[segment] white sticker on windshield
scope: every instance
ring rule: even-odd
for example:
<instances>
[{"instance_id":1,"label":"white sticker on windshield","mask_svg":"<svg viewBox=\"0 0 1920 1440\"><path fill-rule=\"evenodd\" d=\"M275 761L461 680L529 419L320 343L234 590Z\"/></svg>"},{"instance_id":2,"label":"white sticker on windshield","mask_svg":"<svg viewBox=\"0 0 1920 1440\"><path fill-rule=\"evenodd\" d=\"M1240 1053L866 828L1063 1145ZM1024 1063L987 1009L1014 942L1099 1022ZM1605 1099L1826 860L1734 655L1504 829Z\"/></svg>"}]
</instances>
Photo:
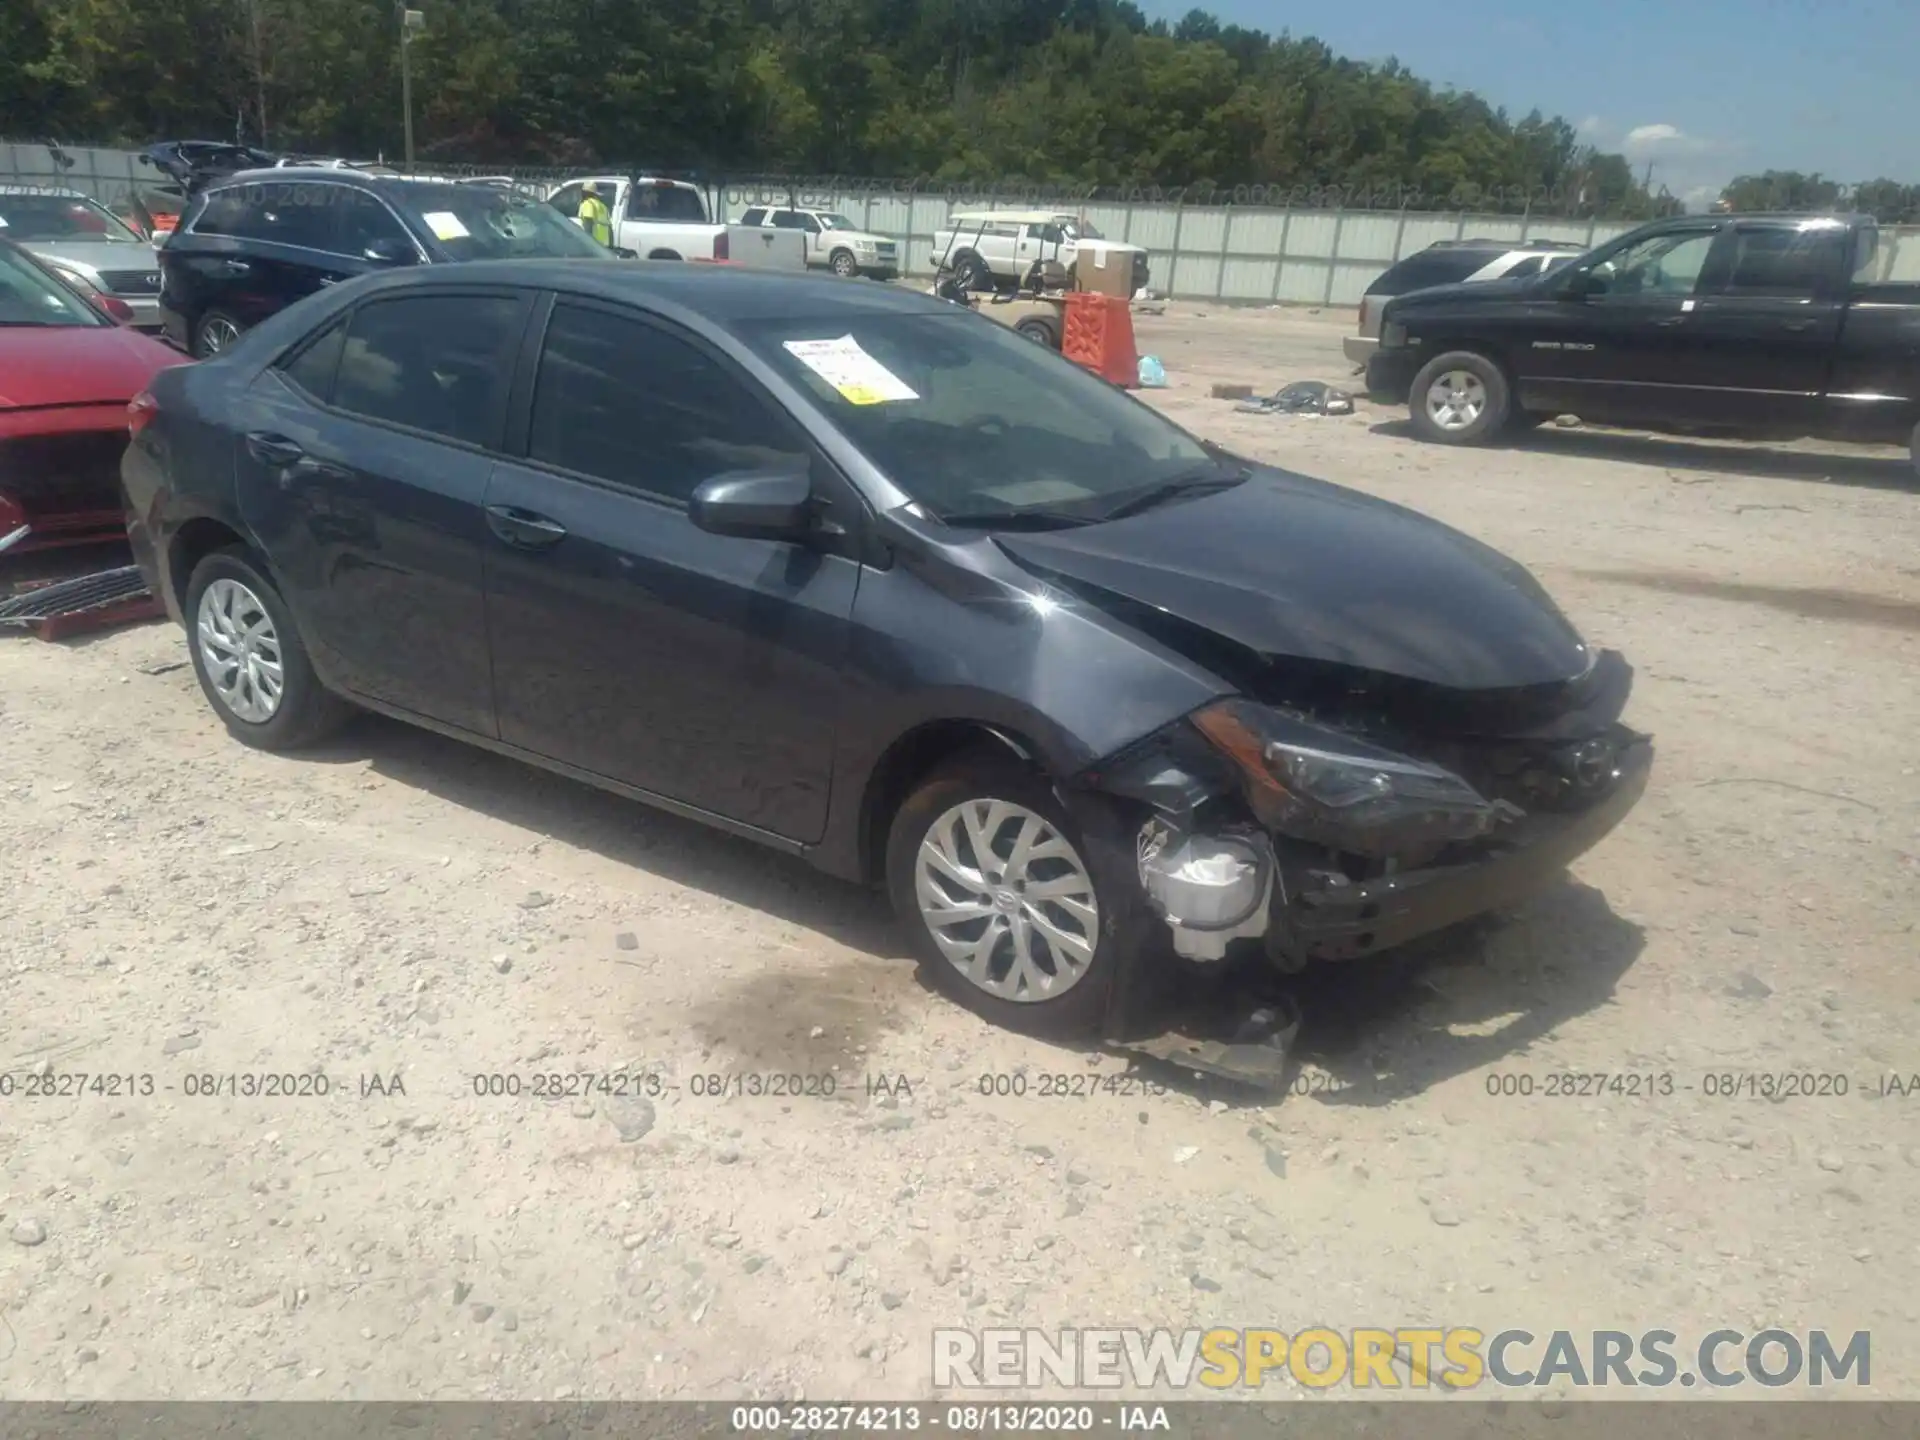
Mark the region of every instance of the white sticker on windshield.
<instances>
[{"instance_id":1,"label":"white sticker on windshield","mask_svg":"<svg viewBox=\"0 0 1920 1440\"><path fill-rule=\"evenodd\" d=\"M784 347L852 404L865 405L921 398L914 390L863 349L851 334L834 339L787 341Z\"/></svg>"},{"instance_id":2,"label":"white sticker on windshield","mask_svg":"<svg viewBox=\"0 0 1920 1440\"><path fill-rule=\"evenodd\" d=\"M4 216L0 216L0 229L7 228L7 222Z\"/></svg>"},{"instance_id":3,"label":"white sticker on windshield","mask_svg":"<svg viewBox=\"0 0 1920 1440\"><path fill-rule=\"evenodd\" d=\"M435 236L442 241L450 241L469 237L470 231L453 212L426 212L421 216Z\"/></svg>"}]
</instances>

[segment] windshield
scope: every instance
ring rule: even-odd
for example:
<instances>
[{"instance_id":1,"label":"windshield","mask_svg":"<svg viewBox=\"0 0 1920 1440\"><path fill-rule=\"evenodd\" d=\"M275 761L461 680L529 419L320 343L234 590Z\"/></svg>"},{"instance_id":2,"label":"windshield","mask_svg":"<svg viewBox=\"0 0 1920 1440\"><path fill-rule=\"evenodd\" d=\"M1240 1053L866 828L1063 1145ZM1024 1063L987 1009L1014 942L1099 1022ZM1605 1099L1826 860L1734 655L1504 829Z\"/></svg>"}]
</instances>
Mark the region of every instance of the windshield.
<instances>
[{"instance_id":1,"label":"windshield","mask_svg":"<svg viewBox=\"0 0 1920 1440\"><path fill-rule=\"evenodd\" d=\"M76 240L145 244L142 238L97 203L84 197L31 193L0 193L0 236L18 242L50 242Z\"/></svg>"},{"instance_id":2,"label":"windshield","mask_svg":"<svg viewBox=\"0 0 1920 1440\"><path fill-rule=\"evenodd\" d=\"M1084 239L1100 240L1105 238L1098 228L1086 221L1078 219L1069 219L1061 222L1061 228L1069 241L1076 241Z\"/></svg>"},{"instance_id":3,"label":"windshield","mask_svg":"<svg viewBox=\"0 0 1920 1440\"><path fill-rule=\"evenodd\" d=\"M452 185L401 189L390 193L453 260L544 258L613 259L613 251L597 243L581 228L546 204L518 194L489 188Z\"/></svg>"},{"instance_id":4,"label":"windshield","mask_svg":"<svg viewBox=\"0 0 1920 1440\"><path fill-rule=\"evenodd\" d=\"M817 217L824 229L852 230L856 228L848 218L839 214L822 214Z\"/></svg>"},{"instance_id":5,"label":"windshield","mask_svg":"<svg viewBox=\"0 0 1920 1440\"><path fill-rule=\"evenodd\" d=\"M845 313L828 318L787 318L738 322L733 328L754 351L809 392L840 429L903 490L939 518L1053 513L1092 519L1120 497L1208 471L1216 464L1200 443L1154 412L1091 374L996 322L949 306L934 313Z\"/></svg>"},{"instance_id":6,"label":"windshield","mask_svg":"<svg viewBox=\"0 0 1920 1440\"><path fill-rule=\"evenodd\" d=\"M88 304L19 251L0 244L0 326L98 326L109 323Z\"/></svg>"}]
</instances>

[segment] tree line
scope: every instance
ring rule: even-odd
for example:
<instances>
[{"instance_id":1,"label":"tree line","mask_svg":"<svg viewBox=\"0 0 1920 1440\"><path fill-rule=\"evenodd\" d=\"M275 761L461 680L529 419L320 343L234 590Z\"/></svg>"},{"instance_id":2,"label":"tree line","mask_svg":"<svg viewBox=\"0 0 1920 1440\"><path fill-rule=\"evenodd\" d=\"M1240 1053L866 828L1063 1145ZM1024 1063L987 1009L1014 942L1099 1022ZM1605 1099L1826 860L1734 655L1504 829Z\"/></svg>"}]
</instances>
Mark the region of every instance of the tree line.
<instances>
[{"instance_id":1,"label":"tree line","mask_svg":"<svg viewBox=\"0 0 1920 1440\"><path fill-rule=\"evenodd\" d=\"M1150 21L1128 0L404 0L425 17L409 51L419 157L441 163L672 166L738 175L825 174L1113 188L1161 187L1217 196L1252 192L1383 196L1392 208L1536 210L1635 217L1677 208L1669 196L1650 193L1623 157L1583 143L1569 122L1534 111L1517 118L1472 93L1433 86L1393 59L1376 65L1339 57L1319 40L1228 25L1197 9L1178 22ZM237 139L285 150L394 158L401 152L400 7L391 0L0 0L0 135L138 145L169 138Z\"/></svg>"}]
</instances>

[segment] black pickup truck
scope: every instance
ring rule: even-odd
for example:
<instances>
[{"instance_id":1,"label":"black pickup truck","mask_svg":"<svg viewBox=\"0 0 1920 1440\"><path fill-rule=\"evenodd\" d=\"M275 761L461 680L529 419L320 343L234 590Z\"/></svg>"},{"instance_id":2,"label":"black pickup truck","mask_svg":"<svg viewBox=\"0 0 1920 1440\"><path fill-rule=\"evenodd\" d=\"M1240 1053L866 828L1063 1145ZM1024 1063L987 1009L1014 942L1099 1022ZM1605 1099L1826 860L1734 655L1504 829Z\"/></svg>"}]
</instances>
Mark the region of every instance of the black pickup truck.
<instances>
[{"instance_id":1,"label":"black pickup truck","mask_svg":"<svg viewBox=\"0 0 1920 1440\"><path fill-rule=\"evenodd\" d=\"M1544 276L1442 286L1397 297L1384 308L1381 346L1367 366L1367 390L1378 403L1409 403L1414 430L1424 438L1452 444L1480 444L1559 414L1659 430L1909 444L1920 468L1920 284L1880 282L1891 260L1871 218L1714 214L1666 219L1643 226Z\"/></svg>"}]
</instances>

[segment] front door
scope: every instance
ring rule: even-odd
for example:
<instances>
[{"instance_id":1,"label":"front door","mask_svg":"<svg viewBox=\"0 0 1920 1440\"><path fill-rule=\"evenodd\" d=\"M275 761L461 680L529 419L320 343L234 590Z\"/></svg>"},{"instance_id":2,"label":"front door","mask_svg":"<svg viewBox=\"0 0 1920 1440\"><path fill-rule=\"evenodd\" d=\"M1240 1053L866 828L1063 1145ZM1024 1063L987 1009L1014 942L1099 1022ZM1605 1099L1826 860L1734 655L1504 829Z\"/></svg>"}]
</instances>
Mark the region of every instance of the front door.
<instances>
[{"instance_id":1,"label":"front door","mask_svg":"<svg viewBox=\"0 0 1920 1440\"><path fill-rule=\"evenodd\" d=\"M853 558L789 543L716 536L695 528L685 510L693 489L715 474L806 460L824 491L836 481L795 425L725 359L691 336L621 309L563 300L552 308L534 387L524 460L500 462L485 497L493 532L485 579L500 738L539 754L782 837L809 842L823 833L850 615L860 574Z\"/></svg>"},{"instance_id":2,"label":"front door","mask_svg":"<svg viewBox=\"0 0 1920 1440\"><path fill-rule=\"evenodd\" d=\"M357 307L255 383L240 427L238 465L243 514L275 567L318 665L329 680L355 694L482 735L495 733L483 600L484 494L502 429L511 374L530 303L521 294L480 289L374 299Z\"/></svg>"},{"instance_id":3,"label":"front door","mask_svg":"<svg viewBox=\"0 0 1920 1440\"><path fill-rule=\"evenodd\" d=\"M1654 421L1686 419L1691 402L1686 389L1699 372L1684 326L1697 301L1698 282L1715 243L1717 227L1709 223L1650 235L1583 268L1585 291L1541 304L1515 358L1522 377L1522 402L1530 410L1571 412L1589 420Z\"/></svg>"}]
</instances>

